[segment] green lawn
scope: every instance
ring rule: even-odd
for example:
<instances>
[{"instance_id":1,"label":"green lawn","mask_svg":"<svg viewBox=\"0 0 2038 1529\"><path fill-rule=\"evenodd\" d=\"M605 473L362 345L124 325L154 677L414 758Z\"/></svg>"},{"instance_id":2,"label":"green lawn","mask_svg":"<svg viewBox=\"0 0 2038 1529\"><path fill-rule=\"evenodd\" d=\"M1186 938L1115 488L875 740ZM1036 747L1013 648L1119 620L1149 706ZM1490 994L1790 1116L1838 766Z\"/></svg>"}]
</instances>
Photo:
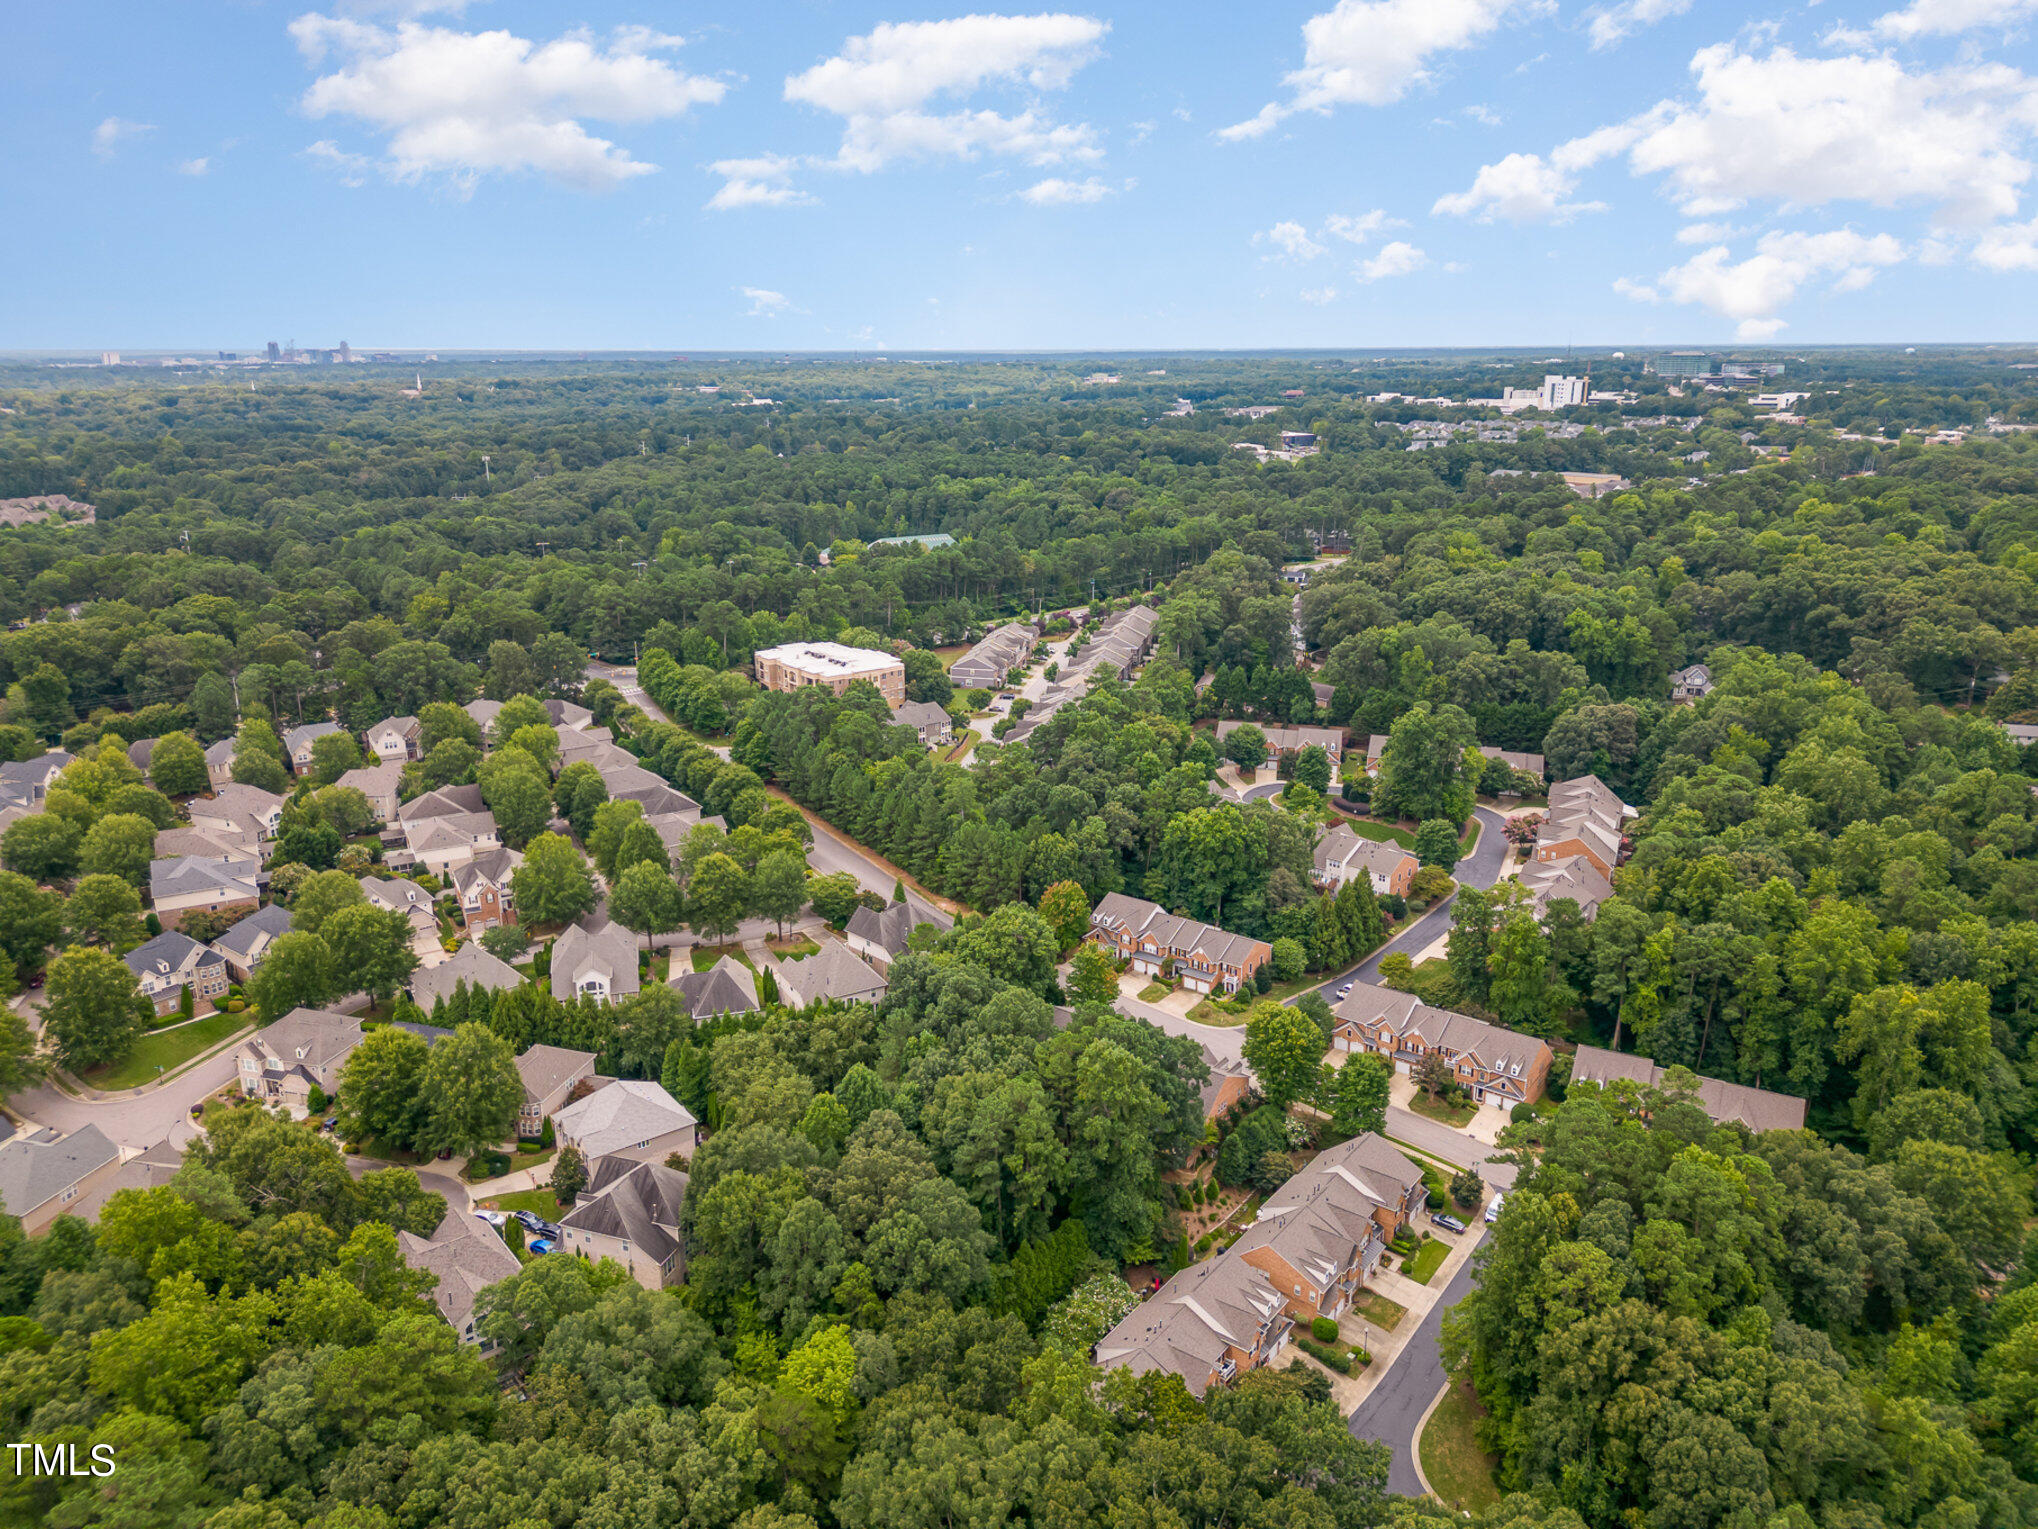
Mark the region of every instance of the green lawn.
<instances>
[{"instance_id":1,"label":"green lawn","mask_svg":"<svg viewBox=\"0 0 2038 1529\"><path fill-rule=\"evenodd\" d=\"M1406 1261L1402 1273L1418 1284L1426 1284L1449 1255L1451 1248L1439 1239L1432 1238L1421 1245L1416 1254Z\"/></svg>"},{"instance_id":2,"label":"green lawn","mask_svg":"<svg viewBox=\"0 0 2038 1529\"><path fill-rule=\"evenodd\" d=\"M1169 995L1170 989L1164 984L1157 982L1148 984L1138 995L1139 1001L1150 1003L1158 1002Z\"/></svg>"},{"instance_id":3,"label":"green lawn","mask_svg":"<svg viewBox=\"0 0 2038 1529\"><path fill-rule=\"evenodd\" d=\"M1375 1291L1362 1290L1354 1302L1353 1309L1356 1315L1384 1331L1393 1331L1407 1314L1406 1308Z\"/></svg>"},{"instance_id":4,"label":"green lawn","mask_svg":"<svg viewBox=\"0 0 2038 1529\"><path fill-rule=\"evenodd\" d=\"M1415 836L1393 824L1374 820L1345 817L1341 821L1360 837L1383 842L1390 842L1412 850L1415 843Z\"/></svg>"},{"instance_id":5,"label":"green lawn","mask_svg":"<svg viewBox=\"0 0 2038 1529\"><path fill-rule=\"evenodd\" d=\"M692 969L696 972L704 972L710 969L725 956L733 957L741 964L754 970L754 964L739 944L724 944L722 945L692 947L691 955Z\"/></svg>"},{"instance_id":6,"label":"green lawn","mask_svg":"<svg viewBox=\"0 0 2038 1529\"><path fill-rule=\"evenodd\" d=\"M1475 1426L1486 1415L1468 1384L1461 1381L1454 1384L1426 1423L1418 1445L1423 1473L1433 1491L1453 1510L1478 1512L1499 1502L1501 1494L1494 1478L1495 1459L1479 1445Z\"/></svg>"},{"instance_id":7,"label":"green lawn","mask_svg":"<svg viewBox=\"0 0 2038 1529\"><path fill-rule=\"evenodd\" d=\"M783 960L800 960L819 952L821 946L810 938L798 934L783 941L774 939L766 942L774 955Z\"/></svg>"},{"instance_id":8,"label":"green lawn","mask_svg":"<svg viewBox=\"0 0 2038 1529\"><path fill-rule=\"evenodd\" d=\"M1409 1107L1412 1113L1459 1129L1476 1117L1478 1106L1469 1102L1462 1105L1445 1104L1441 1099L1433 1099L1425 1092L1418 1090L1412 1099Z\"/></svg>"},{"instance_id":9,"label":"green lawn","mask_svg":"<svg viewBox=\"0 0 2038 1529\"><path fill-rule=\"evenodd\" d=\"M222 1012L174 1029L155 1031L143 1036L122 1061L85 1073L85 1081L95 1088L111 1091L132 1088L155 1080L160 1072L171 1071L253 1023L252 1013L230 1014Z\"/></svg>"},{"instance_id":10,"label":"green lawn","mask_svg":"<svg viewBox=\"0 0 2038 1529\"><path fill-rule=\"evenodd\" d=\"M545 1220L557 1222L565 1212L550 1188L539 1188L489 1197L480 1202L482 1208L506 1212L525 1211L537 1214Z\"/></svg>"}]
</instances>

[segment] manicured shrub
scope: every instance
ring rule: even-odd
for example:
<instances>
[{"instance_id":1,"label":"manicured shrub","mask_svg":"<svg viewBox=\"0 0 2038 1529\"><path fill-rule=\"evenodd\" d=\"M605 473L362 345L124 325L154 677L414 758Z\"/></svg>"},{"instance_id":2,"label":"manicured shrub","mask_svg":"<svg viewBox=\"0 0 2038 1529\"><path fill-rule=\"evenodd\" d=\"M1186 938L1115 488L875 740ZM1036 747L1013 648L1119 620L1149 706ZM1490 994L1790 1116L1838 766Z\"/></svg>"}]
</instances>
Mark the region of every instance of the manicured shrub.
<instances>
[{"instance_id":1,"label":"manicured shrub","mask_svg":"<svg viewBox=\"0 0 2038 1529\"><path fill-rule=\"evenodd\" d=\"M1338 1339L1340 1331L1338 1321L1329 1317L1319 1315L1311 1319L1311 1336L1318 1342L1324 1344L1334 1344Z\"/></svg>"}]
</instances>

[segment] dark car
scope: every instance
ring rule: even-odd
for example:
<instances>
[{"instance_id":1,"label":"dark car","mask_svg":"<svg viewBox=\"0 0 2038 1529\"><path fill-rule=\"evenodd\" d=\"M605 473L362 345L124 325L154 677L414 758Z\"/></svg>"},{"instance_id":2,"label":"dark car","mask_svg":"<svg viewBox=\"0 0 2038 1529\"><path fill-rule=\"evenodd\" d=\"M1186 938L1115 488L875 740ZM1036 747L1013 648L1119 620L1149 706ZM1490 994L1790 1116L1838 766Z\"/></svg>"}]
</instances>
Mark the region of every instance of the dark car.
<instances>
[{"instance_id":1,"label":"dark car","mask_svg":"<svg viewBox=\"0 0 2038 1529\"><path fill-rule=\"evenodd\" d=\"M518 1210L511 1213L528 1231L542 1235L548 1224L543 1218L530 1211Z\"/></svg>"},{"instance_id":2,"label":"dark car","mask_svg":"<svg viewBox=\"0 0 2038 1529\"><path fill-rule=\"evenodd\" d=\"M1437 1227L1453 1233L1461 1233L1466 1230L1465 1223L1450 1215L1441 1213L1431 1215L1432 1224Z\"/></svg>"},{"instance_id":3,"label":"dark car","mask_svg":"<svg viewBox=\"0 0 2038 1529\"><path fill-rule=\"evenodd\" d=\"M337 1116L325 1118L321 1123L320 1130L324 1132L330 1133L336 1130L338 1123Z\"/></svg>"}]
</instances>

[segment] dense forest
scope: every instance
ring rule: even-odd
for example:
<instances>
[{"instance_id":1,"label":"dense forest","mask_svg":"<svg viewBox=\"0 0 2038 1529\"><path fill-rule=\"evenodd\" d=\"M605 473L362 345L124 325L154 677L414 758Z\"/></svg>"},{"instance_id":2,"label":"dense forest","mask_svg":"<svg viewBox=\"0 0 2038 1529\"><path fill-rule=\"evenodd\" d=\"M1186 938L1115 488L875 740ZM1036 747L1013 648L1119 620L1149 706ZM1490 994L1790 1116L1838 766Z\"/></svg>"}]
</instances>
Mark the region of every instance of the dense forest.
<instances>
[{"instance_id":1,"label":"dense forest","mask_svg":"<svg viewBox=\"0 0 2038 1529\"><path fill-rule=\"evenodd\" d=\"M2038 1242L2029 1235L2038 1117L2038 763L2002 726L2038 720L2038 438L2038 377L2008 350L1793 355L1784 375L1710 391L1597 356L1589 405L1412 447L1411 420L1501 421L1469 400L1540 380L1544 357L838 361L464 360L413 370L153 376L0 368L0 499L65 493L97 517L0 528L0 753L187 731L202 742L330 716L353 728L477 696L577 693L643 763L724 819L747 865L809 833L786 796L966 910L953 932L901 958L884 1003L691 1021L660 994L609 1011L523 992L438 1017L594 1051L623 1076L660 1079L714 1129L689 1167L686 1285L652 1296L607 1267L545 1256L483 1298L494 1359L458 1347L396 1255L397 1230L430 1231L445 1208L400 1169L353 1181L331 1146L248 1108L215 1111L176 1181L0 1249L0 1400L17 1438L118 1448L112 1485L13 1481L0 1512L17 1523L352 1529L583 1524L744 1529L991 1524L1431 1529L1442 1510L1387 1497L1385 1449L1351 1438L1322 1373L1301 1364L1193 1398L1177 1382L1095 1372L1088 1350L1132 1302L1120 1270L1188 1257L1174 1171L1206 1148L1199 1047L1109 1008L1084 966L1056 975L1097 899L1121 891L1293 950L1292 975L1345 970L1426 899L1318 891L1311 845L1341 801L1417 826L1425 874L1450 870L1470 803L1528 787L1472 745L1544 754L1551 782L1594 773L1634 808L1630 854L1594 917L1468 886L1454 900L1447 959L1382 970L1435 1003L1548 1037L1561 1052L1551 1099L1520 1112L1503 1143L1521 1169L1445 1345L1476 1386L1505 1499L1481 1529L1959 1529L2038 1522ZM870 689L763 693L744 674L759 647L816 636L899 651L912 698L982 717L943 662L1003 618L1066 609L1084 624L1137 601L1158 607L1155 653L1130 681L1107 675L1020 740L932 755ZM1805 1132L1716 1127L1682 1090L1563 1088L1579 1042L1805 1098ZM1299 762L1269 800L1216 797L1217 719L1347 730L1342 779ZM1272 1180L1344 1112L1315 1053L1260 1090L1302 1110L1237 1177ZM83 821L170 812L168 799L92 758ZM598 818L569 769L545 789L608 874L629 814ZM407 791L489 777L470 743L449 737L410 772ZM15 910L0 978L28 980L57 929ZM661 723L585 672L588 655L638 666ZM1714 688L1672 705L1669 674L1703 661ZM1260 462L1284 429L1317 435L1317 454ZM1556 473L1618 473L1627 487L1585 499ZM1359 767L1371 734L1394 740L1379 782ZM1804 393L1787 414L1751 402L1775 387ZM1331 544L1301 593L1281 577Z\"/></svg>"}]
</instances>

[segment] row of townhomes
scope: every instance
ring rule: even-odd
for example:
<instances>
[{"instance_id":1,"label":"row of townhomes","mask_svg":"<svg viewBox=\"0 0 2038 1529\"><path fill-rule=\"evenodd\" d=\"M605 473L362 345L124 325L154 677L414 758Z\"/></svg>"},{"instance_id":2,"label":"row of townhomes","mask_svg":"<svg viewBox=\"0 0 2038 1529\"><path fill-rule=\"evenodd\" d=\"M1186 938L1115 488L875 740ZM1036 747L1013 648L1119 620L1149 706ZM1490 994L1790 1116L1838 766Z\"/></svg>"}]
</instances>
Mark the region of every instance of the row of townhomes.
<instances>
[{"instance_id":1,"label":"row of townhomes","mask_svg":"<svg viewBox=\"0 0 2038 1529\"><path fill-rule=\"evenodd\" d=\"M1545 756L1539 753L1506 750L1492 746L1480 746L1477 751L1486 761L1498 760L1541 781L1548 774ZM1390 737L1385 734L1371 734L1369 738L1366 756L1366 768L1369 775L1377 776ZM1320 704L1328 704L1320 698Z\"/></svg>"},{"instance_id":2,"label":"row of townhomes","mask_svg":"<svg viewBox=\"0 0 2038 1529\"><path fill-rule=\"evenodd\" d=\"M1280 759L1289 759L1311 746L1323 748L1334 770L1341 767L1346 737L1342 729L1310 726L1284 726L1251 724L1235 720L1224 720L1217 724L1216 734L1220 744L1239 728L1248 725L1259 726L1267 742L1270 753Z\"/></svg>"},{"instance_id":3,"label":"row of townhomes","mask_svg":"<svg viewBox=\"0 0 2038 1529\"><path fill-rule=\"evenodd\" d=\"M1477 1103L1503 1110L1541 1097L1552 1059L1551 1047L1541 1039L1511 1031L1477 1018L1429 1006L1412 994L1359 981L1334 1009L1333 1050L1350 1053L1369 1053L1385 1057L1399 1073L1408 1074L1423 1057L1435 1052L1451 1065L1455 1079Z\"/></svg>"},{"instance_id":4,"label":"row of townhomes","mask_svg":"<svg viewBox=\"0 0 2038 1529\"><path fill-rule=\"evenodd\" d=\"M1312 878L1318 887L1335 891L1364 874L1376 895L1407 895L1420 863L1412 853L1398 844L1365 838L1342 823L1320 838L1314 848Z\"/></svg>"},{"instance_id":5,"label":"row of townhomes","mask_svg":"<svg viewBox=\"0 0 2038 1529\"><path fill-rule=\"evenodd\" d=\"M1529 858L1518 876L1539 912L1552 901L1569 898L1588 920L1595 917L1600 904L1614 892L1611 878L1627 850L1626 824L1638 814L1595 776L1587 775L1550 787L1548 808Z\"/></svg>"},{"instance_id":6,"label":"row of townhomes","mask_svg":"<svg viewBox=\"0 0 2038 1529\"><path fill-rule=\"evenodd\" d=\"M1692 1074L1695 1100L1710 1118L1721 1124L1737 1124L1757 1133L1773 1130L1796 1130L1804 1127L1807 1105L1804 1099L1759 1088ZM1574 1059L1569 1087L1589 1084L1602 1086L1626 1080L1652 1090L1672 1086L1672 1072L1648 1058L1589 1046L1579 1046Z\"/></svg>"},{"instance_id":7,"label":"row of townhomes","mask_svg":"<svg viewBox=\"0 0 2038 1529\"><path fill-rule=\"evenodd\" d=\"M1129 679L1154 649L1159 614L1152 606L1136 605L1106 617L1092 638L1061 663L1057 679L1006 734L1005 743L1019 743L1054 715L1065 704L1087 693L1091 678L1104 673L1121 680Z\"/></svg>"},{"instance_id":8,"label":"row of townhomes","mask_svg":"<svg viewBox=\"0 0 2038 1529\"><path fill-rule=\"evenodd\" d=\"M1118 893L1108 893L1101 899L1091 916L1090 937L1142 975L1161 976L1171 970L1191 991L1235 993L1273 956L1269 943L1165 912L1158 904Z\"/></svg>"},{"instance_id":9,"label":"row of townhomes","mask_svg":"<svg viewBox=\"0 0 2038 1529\"><path fill-rule=\"evenodd\" d=\"M1100 1340L1093 1353L1100 1368L1175 1374L1195 1397L1279 1356L1298 1322L1345 1315L1358 1292L1374 1276L1387 1245L1426 1202L1421 1170L1383 1138L1369 1132L1323 1152L1267 1198L1254 1223L1232 1247L1175 1275Z\"/></svg>"},{"instance_id":10,"label":"row of townhomes","mask_svg":"<svg viewBox=\"0 0 2038 1529\"><path fill-rule=\"evenodd\" d=\"M994 628L949 667L949 678L959 688L998 689L1005 684L1007 675L1030 655L1038 637L1037 629L1030 624L1014 622Z\"/></svg>"}]
</instances>

